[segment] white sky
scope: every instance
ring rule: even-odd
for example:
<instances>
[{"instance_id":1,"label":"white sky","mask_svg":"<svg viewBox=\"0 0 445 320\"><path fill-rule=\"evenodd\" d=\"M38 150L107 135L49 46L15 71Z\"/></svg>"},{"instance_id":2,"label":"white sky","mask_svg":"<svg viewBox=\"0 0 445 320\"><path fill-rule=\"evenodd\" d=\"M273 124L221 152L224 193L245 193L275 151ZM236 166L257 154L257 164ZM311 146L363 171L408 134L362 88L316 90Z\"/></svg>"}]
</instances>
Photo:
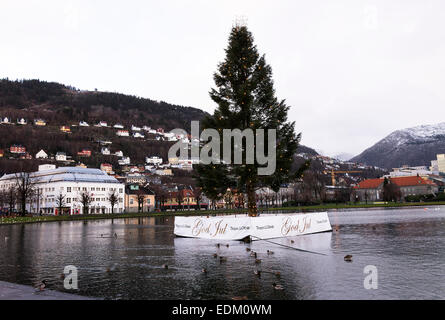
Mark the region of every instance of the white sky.
<instances>
[{"instance_id":1,"label":"white sky","mask_svg":"<svg viewBox=\"0 0 445 320\"><path fill-rule=\"evenodd\" d=\"M417 125L442 122L444 118L445 85L445 1L384 1L286 1L230 0L218 1L178 0L156 1L42 1L0 0L0 76L12 79L33 78L49 81L56 81L83 89L121 92L182 105L194 106L212 113L215 106L207 94L213 85L212 74L223 57L231 26L236 16L245 16L259 49L273 69L278 98L285 99L291 107L290 119L296 121L296 128L303 133L302 143L330 155L346 152L356 155L394 130Z\"/></svg>"}]
</instances>

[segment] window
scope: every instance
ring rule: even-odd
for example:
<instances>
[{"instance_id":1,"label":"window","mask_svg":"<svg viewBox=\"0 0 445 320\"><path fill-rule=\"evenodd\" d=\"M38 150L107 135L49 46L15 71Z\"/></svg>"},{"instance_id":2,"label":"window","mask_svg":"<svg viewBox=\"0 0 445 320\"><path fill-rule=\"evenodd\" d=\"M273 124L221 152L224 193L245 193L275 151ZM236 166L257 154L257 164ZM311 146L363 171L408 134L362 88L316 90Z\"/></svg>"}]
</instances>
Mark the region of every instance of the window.
<instances>
[{"instance_id":1,"label":"window","mask_svg":"<svg viewBox=\"0 0 445 320\"><path fill-rule=\"evenodd\" d=\"M91 191L95 191L95 187L91 187Z\"/></svg>"},{"instance_id":2,"label":"window","mask_svg":"<svg viewBox=\"0 0 445 320\"><path fill-rule=\"evenodd\" d=\"M147 199L147 204L150 205L151 201L150 200L152 199L148 198Z\"/></svg>"},{"instance_id":3,"label":"window","mask_svg":"<svg viewBox=\"0 0 445 320\"><path fill-rule=\"evenodd\" d=\"M132 198L130 198L130 204L131 206L134 202L134 199Z\"/></svg>"},{"instance_id":4,"label":"window","mask_svg":"<svg viewBox=\"0 0 445 320\"><path fill-rule=\"evenodd\" d=\"M66 201L67 203L71 203L71 198L67 198Z\"/></svg>"},{"instance_id":5,"label":"window","mask_svg":"<svg viewBox=\"0 0 445 320\"><path fill-rule=\"evenodd\" d=\"M123 188L120 188L119 191L121 193L123 193Z\"/></svg>"},{"instance_id":6,"label":"window","mask_svg":"<svg viewBox=\"0 0 445 320\"><path fill-rule=\"evenodd\" d=\"M82 191L87 191L87 189L88 188L84 187L83 186Z\"/></svg>"},{"instance_id":7,"label":"window","mask_svg":"<svg viewBox=\"0 0 445 320\"><path fill-rule=\"evenodd\" d=\"M67 192L71 192L71 187L67 187Z\"/></svg>"}]
</instances>

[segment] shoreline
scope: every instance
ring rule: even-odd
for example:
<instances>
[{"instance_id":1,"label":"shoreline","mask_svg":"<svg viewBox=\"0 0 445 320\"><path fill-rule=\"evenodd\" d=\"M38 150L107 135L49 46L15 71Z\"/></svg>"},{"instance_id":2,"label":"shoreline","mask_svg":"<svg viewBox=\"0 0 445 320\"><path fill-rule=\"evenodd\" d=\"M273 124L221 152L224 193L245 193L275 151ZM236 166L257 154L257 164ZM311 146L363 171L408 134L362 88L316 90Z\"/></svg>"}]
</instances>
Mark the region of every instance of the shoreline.
<instances>
[{"instance_id":1,"label":"shoreline","mask_svg":"<svg viewBox=\"0 0 445 320\"><path fill-rule=\"evenodd\" d=\"M82 296L74 294L57 291L48 289L43 291L36 291L36 289L31 286L1 281L0 282L0 300L95 300L94 298Z\"/></svg>"},{"instance_id":2,"label":"shoreline","mask_svg":"<svg viewBox=\"0 0 445 320\"><path fill-rule=\"evenodd\" d=\"M247 210L235 209L227 209L225 210L191 210L177 211L134 213L114 214L86 215L57 216L7 217L0 217L0 225L6 225L51 222L76 221L110 219L124 219L133 218L156 217L192 216L205 215L214 216L215 215L240 214L247 213ZM259 212L289 211L290 212L306 212L326 210L349 209L384 208L395 208L433 206L445 205L445 200L438 202L423 202L401 203L385 203L363 204L326 204L309 206L289 207L263 208L259 209Z\"/></svg>"}]
</instances>

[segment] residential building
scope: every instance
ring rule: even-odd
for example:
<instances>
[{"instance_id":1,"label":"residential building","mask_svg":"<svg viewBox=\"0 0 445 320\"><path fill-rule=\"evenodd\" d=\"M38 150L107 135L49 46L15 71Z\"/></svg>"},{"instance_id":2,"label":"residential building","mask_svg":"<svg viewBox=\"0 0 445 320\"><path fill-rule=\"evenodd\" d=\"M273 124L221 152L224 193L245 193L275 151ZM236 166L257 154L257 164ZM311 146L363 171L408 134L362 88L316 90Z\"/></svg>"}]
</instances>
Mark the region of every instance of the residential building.
<instances>
[{"instance_id":1,"label":"residential building","mask_svg":"<svg viewBox=\"0 0 445 320\"><path fill-rule=\"evenodd\" d=\"M27 124L27 120L23 118L19 118L21 119L17 119L17 124L21 125L25 125Z\"/></svg>"},{"instance_id":2,"label":"residential building","mask_svg":"<svg viewBox=\"0 0 445 320\"><path fill-rule=\"evenodd\" d=\"M79 126L87 127L90 125L88 123L84 121L80 121L79 124Z\"/></svg>"},{"instance_id":3,"label":"residential building","mask_svg":"<svg viewBox=\"0 0 445 320\"><path fill-rule=\"evenodd\" d=\"M67 156L65 152L57 152L55 157L56 161L67 161Z\"/></svg>"},{"instance_id":4,"label":"residential building","mask_svg":"<svg viewBox=\"0 0 445 320\"><path fill-rule=\"evenodd\" d=\"M133 135L134 138L144 138L146 137L142 134L138 132L134 132Z\"/></svg>"},{"instance_id":5,"label":"residential building","mask_svg":"<svg viewBox=\"0 0 445 320\"><path fill-rule=\"evenodd\" d=\"M133 125L131 127L132 132L133 131L141 131L141 128Z\"/></svg>"},{"instance_id":6,"label":"residential building","mask_svg":"<svg viewBox=\"0 0 445 320\"><path fill-rule=\"evenodd\" d=\"M38 159L47 159L48 157L48 155L43 149L41 150L36 154L35 158Z\"/></svg>"},{"instance_id":7,"label":"residential building","mask_svg":"<svg viewBox=\"0 0 445 320\"><path fill-rule=\"evenodd\" d=\"M118 130L116 133L116 135L124 137L128 137L129 135L129 131L127 130Z\"/></svg>"},{"instance_id":8,"label":"residential building","mask_svg":"<svg viewBox=\"0 0 445 320\"><path fill-rule=\"evenodd\" d=\"M190 189L180 189L182 190L168 192L168 197L167 195L166 201L161 204L161 209L166 210L187 210L194 209L198 206L192 190Z\"/></svg>"},{"instance_id":9,"label":"residential building","mask_svg":"<svg viewBox=\"0 0 445 320\"><path fill-rule=\"evenodd\" d=\"M159 165L162 164L163 161L161 157L155 156L151 156L153 157L146 157L145 160L147 164Z\"/></svg>"},{"instance_id":10,"label":"residential building","mask_svg":"<svg viewBox=\"0 0 445 320\"><path fill-rule=\"evenodd\" d=\"M26 148L24 146L20 145L12 145L10 148L10 153L19 154L27 153L26 152Z\"/></svg>"},{"instance_id":11,"label":"residential building","mask_svg":"<svg viewBox=\"0 0 445 320\"><path fill-rule=\"evenodd\" d=\"M67 133L71 133L71 130L69 126L61 126L60 129L60 131Z\"/></svg>"},{"instance_id":12,"label":"residential building","mask_svg":"<svg viewBox=\"0 0 445 320\"><path fill-rule=\"evenodd\" d=\"M104 147L101 149L101 153L104 155L110 155L110 150L108 148Z\"/></svg>"},{"instance_id":13,"label":"residential building","mask_svg":"<svg viewBox=\"0 0 445 320\"><path fill-rule=\"evenodd\" d=\"M6 117L2 118L2 119L1 123L4 124L11 124L11 119L7 117Z\"/></svg>"},{"instance_id":14,"label":"residential building","mask_svg":"<svg viewBox=\"0 0 445 320\"><path fill-rule=\"evenodd\" d=\"M114 155L119 157L123 157L123 152L119 150L120 151L116 151Z\"/></svg>"},{"instance_id":15,"label":"residential building","mask_svg":"<svg viewBox=\"0 0 445 320\"><path fill-rule=\"evenodd\" d=\"M107 163L102 163L100 166L100 170L101 170L111 175L114 174L113 168L111 164Z\"/></svg>"},{"instance_id":16,"label":"residential building","mask_svg":"<svg viewBox=\"0 0 445 320\"><path fill-rule=\"evenodd\" d=\"M46 121L45 121L42 119L35 119L34 122L35 125L38 126L46 126Z\"/></svg>"},{"instance_id":17,"label":"residential building","mask_svg":"<svg viewBox=\"0 0 445 320\"><path fill-rule=\"evenodd\" d=\"M118 196L118 201L114 208L114 212L124 212L124 185L113 177L98 169L71 167L61 167L57 168L53 165L44 165L39 167L39 171L30 173L30 176L35 186L37 196L32 198L27 205L27 211L33 213L39 213L53 215L59 215L59 204L57 200L60 195L63 197L62 208L64 214L82 214L84 211L93 214L104 214L111 213L111 205L109 199L110 193L114 193ZM16 185L16 174L7 174L0 178L0 191L5 191ZM90 198L90 203L84 209L81 199L83 194Z\"/></svg>"},{"instance_id":18,"label":"residential building","mask_svg":"<svg viewBox=\"0 0 445 320\"><path fill-rule=\"evenodd\" d=\"M146 212L153 211L155 206L155 195L153 191L146 187L143 187L138 184L130 184L125 187L125 212Z\"/></svg>"},{"instance_id":19,"label":"residential building","mask_svg":"<svg viewBox=\"0 0 445 320\"><path fill-rule=\"evenodd\" d=\"M107 127L107 122L103 121L100 121L97 126L102 127Z\"/></svg>"},{"instance_id":20,"label":"residential building","mask_svg":"<svg viewBox=\"0 0 445 320\"><path fill-rule=\"evenodd\" d=\"M130 158L128 157L122 157L122 158L118 160L118 164L121 165L129 165L130 163Z\"/></svg>"},{"instance_id":21,"label":"residential building","mask_svg":"<svg viewBox=\"0 0 445 320\"><path fill-rule=\"evenodd\" d=\"M92 153L92 151L88 149L83 149L77 153L78 156L85 157L90 157Z\"/></svg>"},{"instance_id":22,"label":"residential building","mask_svg":"<svg viewBox=\"0 0 445 320\"><path fill-rule=\"evenodd\" d=\"M124 126L120 124L116 124L112 127L119 129L123 129L124 127Z\"/></svg>"}]
</instances>

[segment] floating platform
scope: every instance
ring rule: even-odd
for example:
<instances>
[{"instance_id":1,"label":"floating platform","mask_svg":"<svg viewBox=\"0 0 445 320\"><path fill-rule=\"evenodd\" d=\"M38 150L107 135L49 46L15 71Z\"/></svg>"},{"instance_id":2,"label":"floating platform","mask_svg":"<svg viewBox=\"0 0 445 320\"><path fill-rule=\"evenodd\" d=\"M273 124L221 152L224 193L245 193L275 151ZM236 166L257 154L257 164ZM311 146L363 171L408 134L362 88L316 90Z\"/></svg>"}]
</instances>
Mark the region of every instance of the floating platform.
<instances>
[{"instance_id":1,"label":"floating platform","mask_svg":"<svg viewBox=\"0 0 445 320\"><path fill-rule=\"evenodd\" d=\"M202 216L175 216L174 234L178 236L185 237L225 240L239 240L248 239L252 240L269 239L287 237L323 232L332 231L332 229L327 212L314 212L310 213L272 214L263 214L256 217L252 217L245 215Z\"/></svg>"}]
</instances>

